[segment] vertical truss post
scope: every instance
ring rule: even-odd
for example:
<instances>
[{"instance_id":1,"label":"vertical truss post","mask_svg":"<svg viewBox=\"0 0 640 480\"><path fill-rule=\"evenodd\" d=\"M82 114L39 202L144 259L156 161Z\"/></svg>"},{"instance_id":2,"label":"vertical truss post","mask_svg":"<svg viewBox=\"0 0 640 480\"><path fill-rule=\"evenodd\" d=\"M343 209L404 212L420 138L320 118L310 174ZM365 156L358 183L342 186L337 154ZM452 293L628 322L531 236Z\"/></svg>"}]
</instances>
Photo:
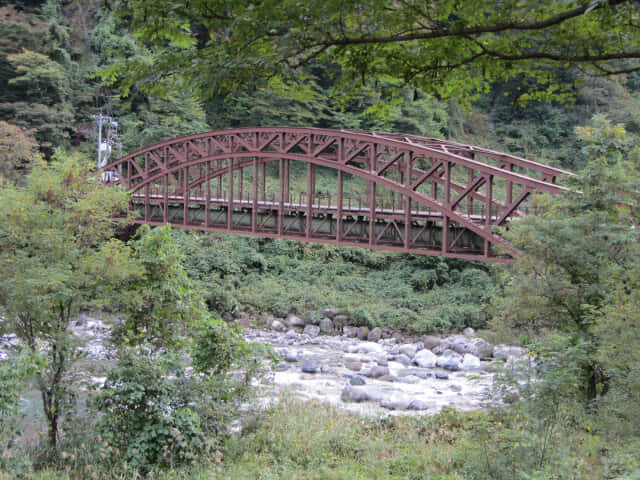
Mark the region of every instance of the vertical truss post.
<instances>
[{"instance_id":1,"label":"vertical truss post","mask_svg":"<svg viewBox=\"0 0 640 480\"><path fill-rule=\"evenodd\" d=\"M255 233L257 230L257 221L258 199L258 158L253 156L253 184L252 186L253 190L252 201L251 224L251 232Z\"/></svg>"},{"instance_id":2,"label":"vertical truss post","mask_svg":"<svg viewBox=\"0 0 640 480\"><path fill-rule=\"evenodd\" d=\"M493 185L493 175L488 175L487 180L486 192L486 196L485 221L485 225L488 231L490 231L492 222L492 207ZM485 239L484 246L484 257L488 259L490 252L490 244L489 240Z\"/></svg>"},{"instance_id":3,"label":"vertical truss post","mask_svg":"<svg viewBox=\"0 0 640 480\"><path fill-rule=\"evenodd\" d=\"M266 162L263 161L260 165L260 190L261 196L260 200L265 201L266 201Z\"/></svg>"},{"instance_id":4,"label":"vertical truss post","mask_svg":"<svg viewBox=\"0 0 640 480\"><path fill-rule=\"evenodd\" d=\"M244 182L243 177L243 172L244 168L241 167L237 170L239 170L239 175L238 173L239 178L238 182L239 186L238 191L239 189L239 199L242 203L243 197L243 186Z\"/></svg>"},{"instance_id":5,"label":"vertical truss post","mask_svg":"<svg viewBox=\"0 0 640 480\"><path fill-rule=\"evenodd\" d=\"M233 165L233 158L228 158L228 189L227 196L228 194L227 203L227 230L231 230L232 226L233 204L233 199L234 193L233 191L234 187L233 183L234 178Z\"/></svg>"},{"instance_id":6,"label":"vertical truss post","mask_svg":"<svg viewBox=\"0 0 640 480\"><path fill-rule=\"evenodd\" d=\"M507 181L506 196L506 204L508 209L511 205L512 203L513 187L513 182L509 180ZM508 171L513 171L513 164L509 163L507 166Z\"/></svg>"},{"instance_id":7,"label":"vertical truss post","mask_svg":"<svg viewBox=\"0 0 640 480\"><path fill-rule=\"evenodd\" d=\"M411 213L412 203L411 199L408 195L404 195L404 248L409 250L411 243ZM412 173L412 169L413 155L410 153L406 153L404 154L406 161L406 178L410 180ZM400 171L400 183L403 183L403 173L404 172Z\"/></svg>"},{"instance_id":8,"label":"vertical truss post","mask_svg":"<svg viewBox=\"0 0 640 480\"><path fill-rule=\"evenodd\" d=\"M168 199L168 175L170 174L166 173L168 174L163 175L162 179L163 181L163 202L164 206L163 213L163 221L165 224L168 223L168 212L169 208Z\"/></svg>"},{"instance_id":9,"label":"vertical truss post","mask_svg":"<svg viewBox=\"0 0 640 480\"><path fill-rule=\"evenodd\" d=\"M183 224L188 226L189 222L189 178L189 167L185 167L183 170L182 168L183 174Z\"/></svg>"},{"instance_id":10,"label":"vertical truss post","mask_svg":"<svg viewBox=\"0 0 640 480\"><path fill-rule=\"evenodd\" d=\"M342 240L342 235L343 227L342 223L343 201L343 174L342 170L338 170L337 189L337 208L336 231L336 239L338 242Z\"/></svg>"},{"instance_id":11,"label":"vertical truss post","mask_svg":"<svg viewBox=\"0 0 640 480\"><path fill-rule=\"evenodd\" d=\"M207 160L206 165L206 177L205 188L206 186L205 194L204 217L204 222L205 228L209 228L210 218L210 202L211 198L210 189L210 184L211 162Z\"/></svg>"},{"instance_id":12,"label":"vertical truss post","mask_svg":"<svg viewBox=\"0 0 640 480\"><path fill-rule=\"evenodd\" d=\"M290 203L290 159L285 159L284 162L284 168L285 166L284 173L285 171L284 178L284 202L286 203Z\"/></svg>"},{"instance_id":13,"label":"vertical truss post","mask_svg":"<svg viewBox=\"0 0 640 480\"><path fill-rule=\"evenodd\" d=\"M445 169L444 174L445 179L444 192L444 197L443 204L450 205L450 195L451 173L451 164L449 161L445 161L444 164ZM443 218L442 235L441 234L442 241L441 250L443 254L447 253L449 249L449 217L443 214Z\"/></svg>"},{"instance_id":14,"label":"vertical truss post","mask_svg":"<svg viewBox=\"0 0 640 480\"><path fill-rule=\"evenodd\" d=\"M279 199L278 206L277 227L277 231L279 235L283 235L283 227L284 201L285 167L285 160L282 158L280 158L279 163Z\"/></svg>"},{"instance_id":15,"label":"vertical truss post","mask_svg":"<svg viewBox=\"0 0 640 480\"><path fill-rule=\"evenodd\" d=\"M216 195L218 200L220 200L223 198L222 195L222 175L218 175L217 188L217 193ZM217 168L219 171L222 167L222 160L217 160Z\"/></svg>"},{"instance_id":16,"label":"vertical truss post","mask_svg":"<svg viewBox=\"0 0 640 480\"><path fill-rule=\"evenodd\" d=\"M473 192L469 192L467 196L467 214L470 220L473 212ZM473 170L470 168L468 168L468 183L470 186L473 181Z\"/></svg>"},{"instance_id":17,"label":"vertical truss post","mask_svg":"<svg viewBox=\"0 0 640 480\"><path fill-rule=\"evenodd\" d=\"M312 223L313 209L313 199L315 191L315 165L309 162L307 165L307 194L306 217L306 221L305 236L307 239L311 238Z\"/></svg>"}]
</instances>

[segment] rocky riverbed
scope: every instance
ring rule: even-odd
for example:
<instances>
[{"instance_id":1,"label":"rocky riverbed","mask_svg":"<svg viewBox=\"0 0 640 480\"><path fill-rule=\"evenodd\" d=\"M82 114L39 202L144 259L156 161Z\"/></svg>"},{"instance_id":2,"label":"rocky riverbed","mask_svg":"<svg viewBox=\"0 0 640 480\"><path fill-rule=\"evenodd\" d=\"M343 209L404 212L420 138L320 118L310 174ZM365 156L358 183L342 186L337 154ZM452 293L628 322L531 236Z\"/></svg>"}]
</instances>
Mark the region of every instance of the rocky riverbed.
<instances>
[{"instance_id":1,"label":"rocky riverbed","mask_svg":"<svg viewBox=\"0 0 640 480\"><path fill-rule=\"evenodd\" d=\"M267 401L285 390L303 399L312 399L330 403L360 414L377 416L390 415L416 415L434 413L448 405L464 411L481 408L493 402L486 392L492 383L497 364L522 357L526 351L517 347L491 345L468 328L462 334L445 337L427 336L408 338L386 329L359 327L342 324L338 315L323 317L318 324L305 321L292 315L284 319L268 319L264 328L246 328L244 332L248 341L270 344L279 355L280 360L264 387L263 397ZM108 324L90 315L82 315L71 323L73 333L82 339L87 360L102 362L113 359L113 352L109 351L105 340L111 332ZM4 359L18 343L15 336L6 335L0 338L0 359ZM97 384L104 382L104 377L86 375L86 382Z\"/></svg>"},{"instance_id":2,"label":"rocky riverbed","mask_svg":"<svg viewBox=\"0 0 640 480\"><path fill-rule=\"evenodd\" d=\"M497 365L523 356L526 352L521 348L502 345L494 346L476 335L472 329L465 330L463 334L446 337L426 336L409 340L389 330L373 329L343 325L336 326L335 318L325 317L316 325L291 315L285 319L267 319L268 330L245 329L245 333L249 341L266 343L272 346L282 359L272 376L273 384L277 389L287 388L303 399L314 399L327 402L358 413L376 415L416 415L436 412L446 406L467 410L481 408L492 402L488 394Z\"/></svg>"}]
</instances>

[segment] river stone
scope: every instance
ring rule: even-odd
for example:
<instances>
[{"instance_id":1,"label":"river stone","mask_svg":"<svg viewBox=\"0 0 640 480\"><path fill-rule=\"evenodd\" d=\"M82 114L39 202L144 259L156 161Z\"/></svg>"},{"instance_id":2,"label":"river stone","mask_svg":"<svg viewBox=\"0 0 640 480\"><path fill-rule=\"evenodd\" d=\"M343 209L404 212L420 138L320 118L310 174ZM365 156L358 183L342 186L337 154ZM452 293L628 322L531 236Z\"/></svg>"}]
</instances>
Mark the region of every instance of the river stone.
<instances>
[{"instance_id":1,"label":"river stone","mask_svg":"<svg viewBox=\"0 0 640 480\"><path fill-rule=\"evenodd\" d=\"M495 358L507 360L511 357L516 357L524 355L527 352L524 348L512 346L502 345L496 345L493 350L493 357Z\"/></svg>"},{"instance_id":2,"label":"river stone","mask_svg":"<svg viewBox=\"0 0 640 480\"><path fill-rule=\"evenodd\" d=\"M357 345L357 352L367 354L379 354L384 353L384 349L382 345L372 342L362 342Z\"/></svg>"},{"instance_id":3,"label":"river stone","mask_svg":"<svg viewBox=\"0 0 640 480\"><path fill-rule=\"evenodd\" d=\"M381 366L387 367L388 366L388 362L386 358L382 357L380 357L376 359L376 363Z\"/></svg>"},{"instance_id":4,"label":"river stone","mask_svg":"<svg viewBox=\"0 0 640 480\"><path fill-rule=\"evenodd\" d=\"M469 327L468 327L464 329L462 333L467 337L472 337L475 335L475 331L473 328Z\"/></svg>"},{"instance_id":5,"label":"river stone","mask_svg":"<svg viewBox=\"0 0 640 480\"><path fill-rule=\"evenodd\" d=\"M435 378L438 379L443 380L447 380L449 379L449 375L447 373L443 372L436 372L435 374Z\"/></svg>"},{"instance_id":6,"label":"river stone","mask_svg":"<svg viewBox=\"0 0 640 480\"><path fill-rule=\"evenodd\" d=\"M331 319L327 317L324 317L320 322L319 327L321 332L327 334L328 334L333 332L333 323Z\"/></svg>"},{"instance_id":7,"label":"river stone","mask_svg":"<svg viewBox=\"0 0 640 480\"><path fill-rule=\"evenodd\" d=\"M423 411L428 409L429 407L427 403L422 400L418 399L414 399L409 403L408 408L410 410L414 410Z\"/></svg>"},{"instance_id":8,"label":"river stone","mask_svg":"<svg viewBox=\"0 0 640 480\"><path fill-rule=\"evenodd\" d=\"M306 322L300 318L292 314L289 314L287 318L287 323L292 327L299 327L303 328L305 326Z\"/></svg>"},{"instance_id":9,"label":"river stone","mask_svg":"<svg viewBox=\"0 0 640 480\"><path fill-rule=\"evenodd\" d=\"M368 340L369 328L364 326L363 327L359 327L357 331L357 338L361 340Z\"/></svg>"},{"instance_id":10,"label":"river stone","mask_svg":"<svg viewBox=\"0 0 640 480\"><path fill-rule=\"evenodd\" d=\"M285 355L285 361L288 362L296 362L298 361L298 357L296 352L292 351L287 351Z\"/></svg>"},{"instance_id":11,"label":"river stone","mask_svg":"<svg viewBox=\"0 0 640 480\"><path fill-rule=\"evenodd\" d=\"M348 385L342 390L341 397L342 402L357 402L355 403L365 402L369 400L369 396L367 392L361 389L354 388L353 386Z\"/></svg>"},{"instance_id":12,"label":"river stone","mask_svg":"<svg viewBox=\"0 0 640 480\"><path fill-rule=\"evenodd\" d=\"M302 368L302 372L307 373L317 373L319 370L319 363L318 359L314 357L311 357L304 360Z\"/></svg>"},{"instance_id":13,"label":"river stone","mask_svg":"<svg viewBox=\"0 0 640 480\"><path fill-rule=\"evenodd\" d=\"M289 367L288 366L285 362L280 362L275 366L275 370L280 372L288 370Z\"/></svg>"},{"instance_id":14,"label":"river stone","mask_svg":"<svg viewBox=\"0 0 640 480\"><path fill-rule=\"evenodd\" d=\"M414 375L408 375L406 376L401 376L396 379L397 382L408 384L415 384L419 382L420 378Z\"/></svg>"},{"instance_id":15,"label":"river stone","mask_svg":"<svg viewBox=\"0 0 640 480\"><path fill-rule=\"evenodd\" d=\"M320 327L319 327L315 325L309 325L311 324L307 325L306 325L303 332L305 335L309 335L311 337L315 337L319 335L320 331Z\"/></svg>"},{"instance_id":16,"label":"river stone","mask_svg":"<svg viewBox=\"0 0 640 480\"><path fill-rule=\"evenodd\" d=\"M374 365L364 374L367 376L373 378L377 378L382 377L386 375L389 375L390 371L389 371L388 367L378 366L380 365Z\"/></svg>"},{"instance_id":17,"label":"river stone","mask_svg":"<svg viewBox=\"0 0 640 480\"><path fill-rule=\"evenodd\" d=\"M400 354L393 357L392 360L400 363L404 365L405 366L410 366L412 362L411 358L404 354Z\"/></svg>"},{"instance_id":18,"label":"river stone","mask_svg":"<svg viewBox=\"0 0 640 480\"><path fill-rule=\"evenodd\" d=\"M398 349L398 353L406 355L410 360L414 358L418 350L415 344L405 344L401 345Z\"/></svg>"},{"instance_id":19,"label":"river stone","mask_svg":"<svg viewBox=\"0 0 640 480\"><path fill-rule=\"evenodd\" d=\"M379 404L384 408L395 410L406 410L409 406L411 402L411 399L405 395L396 394L389 398L384 400Z\"/></svg>"},{"instance_id":20,"label":"river stone","mask_svg":"<svg viewBox=\"0 0 640 480\"><path fill-rule=\"evenodd\" d=\"M386 375L384 375L378 378L379 381L389 382L393 382L397 381L397 377L394 376L390 374Z\"/></svg>"},{"instance_id":21,"label":"river stone","mask_svg":"<svg viewBox=\"0 0 640 480\"><path fill-rule=\"evenodd\" d=\"M426 379L430 377L432 375L431 373L419 368L409 368L405 369L402 369L397 372L398 376L405 376L412 375L422 379Z\"/></svg>"},{"instance_id":22,"label":"river stone","mask_svg":"<svg viewBox=\"0 0 640 480\"><path fill-rule=\"evenodd\" d=\"M362 367L362 363L360 361L352 360L345 360L345 367L350 370L355 371L360 371Z\"/></svg>"},{"instance_id":23,"label":"river stone","mask_svg":"<svg viewBox=\"0 0 640 480\"><path fill-rule=\"evenodd\" d=\"M357 375L352 377L351 376L350 383L351 385L358 386L364 385L367 383L366 382L362 376Z\"/></svg>"},{"instance_id":24,"label":"river stone","mask_svg":"<svg viewBox=\"0 0 640 480\"><path fill-rule=\"evenodd\" d=\"M298 334L297 333L295 330L291 329L290 329L286 332L285 337L285 338L292 339L292 338L296 338Z\"/></svg>"},{"instance_id":25,"label":"river stone","mask_svg":"<svg viewBox=\"0 0 640 480\"><path fill-rule=\"evenodd\" d=\"M440 337L429 335L427 335L422 337L422 341L424 345L424 348L431 350L432 350L439 345L440 345L441 341L442 341Z\"/></svg>"},{"instance_id":26,"label":"river stone","mask_svg":"<svg viewBox=\"0 0 640 480\"><path fill-rule=\"evenodd\" d=\"M282 332L286 330L286 326L280 321L278 320L274 320L271 324L271 329L275 331Z\"/></svg>"},{"instance_id":27,"label":"river stone","mask_svg":"<svg viewBox=\"0 0 640 480\"><path fill-rule=\"evenodd\" d=\"M454 358L448 358L441 362L438 366L446 370L452 371L456 371L460 370L461 366L459 360Z\"/></svg>"},{"instance_id":28,"label":"river stone","mask_svg":"<svg viewBox=\"0 0 640 480\"><path fill-rule=\"evenodd\" d=\"M454 384L450 386L450 390L454 392L461 392L462 388L460 385L459 385Z\"/></svg>"},{"instance_id":29,"label":"river stone","mask_svg":"<svg viewBox=\"0 0 640 480\"><path fill-rule=\"evenodd\" d=\"M435 354L429 350L423 349L416 354L413 360L417 365L423 368L433 368L436 366L437 358Z\"/></svg>"},{"instance_id":30,"label":"river stone","mask_svg":"<svg viewBox=\"0 0 640 480\"><path fill-rule=\"evenodd\" d=\"M380 328L379 327L375 327L369 332L367 336L367 340L371 342L375 342L379 341L382 337L382 332Z\"/></svg>"},{"instance_id":31,"label":"river stone","mask_svg":"<svg viewBox=\"0 0 640 480\"><path fill-rule=\"evenodd\" d=\"M342 329L349 321L349 317L346 315L342 314L340 315L336 315L333 319L334 327L337 329Z\"/></svg>"},{"instance_id":32,"label":"river stone","mask_svg":"<svg viewBox=\"0 0 640 480\"><path fill-rule=\"evenodd\" d=\"M358 333L358 327L351 326L347 325L344 325L342 331L344 336L349 338L353 338L357 337Z\"/></svg>"},{"instance_id":33,"label":"river stone","mask_svg":"<svg viewBox=\"0 0 640 480\"><path fill-rule=\"evenodd\" d=\"M463 357L463 358L461 366L463 369L476 369L480 367L481 365L480 359L477 357L468 353L465 353Z\"/></svg>"}]
</instances>

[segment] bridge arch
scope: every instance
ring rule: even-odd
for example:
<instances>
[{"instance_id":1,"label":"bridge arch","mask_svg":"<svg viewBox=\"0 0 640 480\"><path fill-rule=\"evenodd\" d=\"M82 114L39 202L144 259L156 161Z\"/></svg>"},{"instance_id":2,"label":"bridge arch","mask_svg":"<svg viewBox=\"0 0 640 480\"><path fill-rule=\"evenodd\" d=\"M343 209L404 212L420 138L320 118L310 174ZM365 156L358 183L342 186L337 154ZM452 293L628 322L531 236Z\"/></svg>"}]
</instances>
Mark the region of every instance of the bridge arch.
<instances>
[{"instance_id":1,"label":"bridge arch","mask_svg":"<svg viewBox=\"0 0 640 480\"><path fill-rule=\"evenodd\" d=\"M514 156L467 145L422 137L374 132L354 132L328 129L267 127L215 131L179 138L141 149L117 160L104 168L107 178L114 179L132 193L132 207L138 211L136 222L154 224L170 223L179 227L303 240L480 260L510 261L509 246L491 229L495 225L503 225L520 213L529 196L536 191L555 193L564 189L555 183L556 178L569 172ZM317 168L336 176L333 197L317 194ZM345 182L357 178L365 190L356 202L344 194ZM306 164L306 182L291 186L291 162ZM277 197L268 198L266 184L278 180ZM277 164L277 174L268 175L266 166Z\"/></svg>"}]
</instances>

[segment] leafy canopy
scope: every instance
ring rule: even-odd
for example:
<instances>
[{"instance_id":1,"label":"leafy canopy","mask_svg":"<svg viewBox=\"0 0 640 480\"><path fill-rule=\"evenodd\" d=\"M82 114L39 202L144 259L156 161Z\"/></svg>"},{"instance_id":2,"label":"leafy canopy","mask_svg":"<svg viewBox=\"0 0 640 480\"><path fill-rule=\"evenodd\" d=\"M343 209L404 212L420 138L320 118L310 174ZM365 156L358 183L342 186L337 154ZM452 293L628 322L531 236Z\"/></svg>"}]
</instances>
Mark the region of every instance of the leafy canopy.
<instances>
[{"instance_id":1,"label":"leafy canopy","mask_svg":"<svg viewBox=\"0 0 640 480\"><path fill-rule=\"evenodd\" d=\"M606 75L635 71L640 68L640 36L638 3L628 0L557 2L541 2L534 0L507 2L440 0L425 2L413 0L394 2L379 0L300 2L296 0L238 1L232 3L206 0L182 1L129 0L119 10L119 15L131 24L139 39L157 47L153 58L127 59L105 72L106 79L123 78L125 88L143 82L154 87L170 78L188 78L204 93L216 94L259 87L269 83L280 86L304 84L307 76L301 67L313 66L316 61L336 64L342 69L334 90L349 94L373 81L397 88L410 85L429 93L466 99L486 91L492 83L523 77L521 100L563 98L571 87L561 87L556 81L565 69L579 67L593 74Z\"/></svg>"}]
</instances>

